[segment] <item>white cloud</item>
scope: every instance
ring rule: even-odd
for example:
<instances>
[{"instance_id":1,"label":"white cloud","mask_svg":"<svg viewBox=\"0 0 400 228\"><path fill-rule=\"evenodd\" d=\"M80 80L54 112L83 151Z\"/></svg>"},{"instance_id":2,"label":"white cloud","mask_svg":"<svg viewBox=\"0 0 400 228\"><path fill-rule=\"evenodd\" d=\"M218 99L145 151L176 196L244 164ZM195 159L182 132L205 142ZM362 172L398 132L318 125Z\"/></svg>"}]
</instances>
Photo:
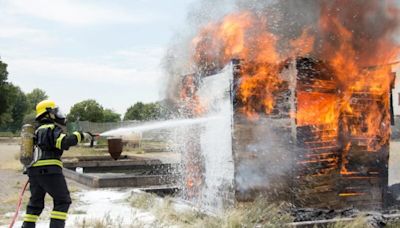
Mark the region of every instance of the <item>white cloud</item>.
<instances>
[{"instance_id":1,"label":"white cloud","mask_svg":"<svg viewBox=\"0 0 400 228\"><path fill-rule=\"evenodd\" d=\"M109 56L108 55L108 59L118 59L122 63L128 65L134 65L141 69L150 68L160 68L161 58L164 56L165 48L157 47L134 47L129 49L116 51L113 55Z\"/></svg>"},{"instance_id":2,"label":"white cloud","mask_svg":"<svg viewBox=\"0 0 400 228\"><path fill-rule=\"evenodd\" d=\"M24 36L28 36L37 34L38 31L34 29L21 27L16 27L12 26L8 27L4 26L1 26L0 34L0 38L16 38Z\"/></svg>"},{"instance_id":3,"label":"white cloud","mask_svg":"<svg viewBox=\"0 0 400 228\"><path fill-rule=\"evenodd\" d=\"M130 67L119 67L97 63L89 62L84 62L77 60L62 58L45 58L41 57L37 59L32 58L8 59L9 69L10 73L20 77L29 76L34 76L40 80L47 80L55 78L60 81L74 81L93 82L93 81L105 83L116 84L136 83L147 84L157 83L161 75L161 71L158 69L143 69L139 72L136 68Z\"/></svg>"},{"instance_id":4,"label":"white cloud","mask_svg":"<svg viewBox=\"0 0 400 228\"><path fill-rule=\"evenodd\" d=\"M56 39L55 39L49 34L46 31L29 27L17 24L12 24L4 23L0 22L0 38L5 39L9 39L19 41L23 41L28 43L45 45L47 46L51 44L57 43Z\"/></svg>"},{"instance_id":5,"label":"white cloud","mask_svg":"<svg viewBox=\"0 0 400 228\"><path fill-rule=\"evenodd\" d=\"M124 9L110 5L101 4L95 1L67 0L37 0L33 1L27 0L11 0L5 1L3 0L2 5L3 10L12 15L31 16L47 20L71 25L82 26L101 24L101 25L115 23L142 23L155 17L144 11L143 12L137 11L130 12Z\"/></svg>"}]
</instances>

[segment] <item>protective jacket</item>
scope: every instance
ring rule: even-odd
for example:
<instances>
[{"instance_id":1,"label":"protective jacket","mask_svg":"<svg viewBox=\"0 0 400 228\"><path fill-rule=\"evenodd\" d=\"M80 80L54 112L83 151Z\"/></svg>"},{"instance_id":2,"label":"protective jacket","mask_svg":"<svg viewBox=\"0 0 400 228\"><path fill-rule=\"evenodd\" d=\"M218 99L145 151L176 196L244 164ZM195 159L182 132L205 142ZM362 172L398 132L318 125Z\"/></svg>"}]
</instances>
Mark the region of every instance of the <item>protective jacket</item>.
<instances>
[{"instance_id":1,"label":"protective jacket","mask_svg":"<svg viewBox=\"0 0 400 228\"><path fill-rule=\"evenodd\" d=\"M64 134L62 128L54 124L50 121L42 121L35 132L35 145L36 145L34 162L27 171L29 178L31 195L24 218L23 228L34 228L37 221L44 207L44 199L47 192L53 198L54 204L53 210L50 215L50 228L61 228L65 227L65 221L67 217L67 212L71 203L70 194L64 177L62 171L62 164L61 157L64 151L77 144L84 138L83 133L79 132L75 132L70 135Z\"/></svg>"},{"instance_id":2,"label":"protective jacket","mask_svg":"<svg viewBox=\"0 0 400 228\"><path fill-rule=\"evenodd\" d=\"M37 147L35 151L35 161L32 165L32 167L49 166L53 165L58 166L62 168L61 156L62 156L64 150L68 150L72 146L77 145L83 138L83 134L79 132L75 132L71 135L64 134L62 128L52 123L45 123L38 127L35 133L35 143Z\"/></svg>"}]
</instances>

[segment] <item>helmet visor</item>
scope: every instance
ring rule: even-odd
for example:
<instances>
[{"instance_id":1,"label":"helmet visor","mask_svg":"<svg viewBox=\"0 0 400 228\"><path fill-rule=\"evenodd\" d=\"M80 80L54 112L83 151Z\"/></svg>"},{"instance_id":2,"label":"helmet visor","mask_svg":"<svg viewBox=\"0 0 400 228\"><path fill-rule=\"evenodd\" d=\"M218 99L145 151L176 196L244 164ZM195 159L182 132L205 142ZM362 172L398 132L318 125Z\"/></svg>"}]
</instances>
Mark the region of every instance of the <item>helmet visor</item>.
<instances>
[{"instance_id":1,"label":"helmet visor","mask_svg":"<svg viewBox=\"0 0 400 228\"><path fill-rule=\"evenodd\" d=\"M54 110L54 114L57 119L64 119L66 118L65 114L61 111L59 107L56 107Z\"/></svg>"}]
</instances>

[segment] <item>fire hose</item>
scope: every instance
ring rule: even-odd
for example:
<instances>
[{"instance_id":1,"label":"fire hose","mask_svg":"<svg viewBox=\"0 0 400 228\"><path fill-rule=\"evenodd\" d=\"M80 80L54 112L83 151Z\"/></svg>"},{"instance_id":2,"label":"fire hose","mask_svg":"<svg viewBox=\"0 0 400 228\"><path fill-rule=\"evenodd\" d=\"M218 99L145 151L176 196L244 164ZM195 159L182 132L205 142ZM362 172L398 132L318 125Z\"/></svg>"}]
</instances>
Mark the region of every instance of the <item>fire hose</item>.
<instances>
[{"instance_id":1,"label":"fire hose","mask_svg":"<svg viewBox=\"0 0 400 228\"><path fill-rule=\"evenodd\" d=\"M29 183L29 180L27 180L22 189L19 195L19 197L16 210L12 220L9 226L9 228L12 228L18 216L20 208L21 208L23 197Z\"/></svg>"}]
</instances>

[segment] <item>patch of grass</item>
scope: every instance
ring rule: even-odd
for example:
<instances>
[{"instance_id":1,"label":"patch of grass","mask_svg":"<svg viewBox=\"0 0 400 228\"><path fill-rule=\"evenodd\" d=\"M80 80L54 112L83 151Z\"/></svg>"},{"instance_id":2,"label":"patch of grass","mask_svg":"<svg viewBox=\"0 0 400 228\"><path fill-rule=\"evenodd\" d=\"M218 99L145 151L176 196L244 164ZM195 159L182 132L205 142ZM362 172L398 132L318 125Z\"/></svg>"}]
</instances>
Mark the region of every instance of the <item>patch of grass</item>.
<instances>
[{"instance_id":1,"label":"patch of grass","mask_svg":"<svg viewBox=\"0 0 400 228\"><path fill-rule=\"evenodd\" d=\"M167 197L166 197L157 205L156 205L152 208L152 212L154 213L158 220L171 222L174 223L179 222L180 220L180 213L177 212L174 207L171 198Z\"/></svg>"},{"instance_id":2,"label":"patch of grass","mask_svg":"<svg viewBox=\"0 0 400 228\"><path fill-rule=\"evenodd\" d=\"M141 139L140 144L135 144L131 142L128 141L128 142L124 144L124 152L126 153L135 154L139 154L155 152L163 152L168 151L168 147L167 143L163 141L147 140L142 140Z\"/></svg>"},{"instance_id":3,"label":"patch of grass","mask_svg":"<svg viewBox=\"0 0 400 228\"><path fill-rule=\"evenodd\" d=\"M88 220L84 219L80 221L75 221L74 227L85 228L107 228L111 227L116 228L122 228L122 218L118 217L116 218L112 218L108 212L104 217L105 218L100 219Z\"/></svg>"},{"instance_id":4,"label":"patch of grass","mask_svg":"<svg viewBox=\"0 0 400 228\"><path fill-rule=\"evenodd\" d=\"M154 215L155 215L159 223L164 225L168 227L168 226L175 225L179 227L220 227L220 223L217 217L209 216L197 210L187 208L189 209L183 211L177 210L171 198L166 197L151 209ZM210 226L214 224L217 226Z\"/></svg>"},{"instance_id":5,"label":"patch of grass","mask_svg":"<svg viewBox=\"0 0 400 228\"><path fill-rule=\"evenodd\" d=\"M74 185L70 186L68 186L69 192L72 193L78 192L80 190Z\"/></svg>"},{"instance_id":6,"label":"patch of grass","mask_svg":"<svg viewBox=\"0 0 400 228\"><path fill-rule=\"evenodd\" d=\"M65 152L65 156L69 157L84 156L102 156L106 155L108 156L109 154L107 150L108 149L99 149L87 147L83 147L77 146L76 147L72 147L67 151Z\"/></svg>"},{"instance_id":7,"label":"patch of grass","mask_svg":"<svg viewBox=\"0 0 400 228\"><path fill-rule=\"evenodd\" d=\"M154 206L156 199L157 196L153 194L147 193L137 193L133 195L129 198L129 202L130 201L132 207L140 209L148 209Z\"/></svg>"},{"instance_id":8,"label":"patch of grass","mask_svg":"<svg viewBox=\"0 0 400 228\"><path fill-rule=\"evenodd\" d=\"M126 155L130 155L143 154L145 153L145 151L141 149L135 149L133 150L129 149L129 150L125 152L124 150L124 154Z\"/></svg>"},{"instance_id":9,"label":"patch of grass","mask_svg":"<svg viewBox=\"0 0 400 228\"><path fill-rule=\"evenodd\" d=\"M106 138L104 137L97 137L96 139L97 143L96 148L97 146L99 147L103 147L108 145L108 142Z\"/></svg>"},{"instance_id":10,"label":"patch of grass","mask_svg":"<svg viewBox=\"0 0 400 228\"><path fill-rule=\"evenodd\" d=\"M167 223L167 225L175 225L179 227L191 227L230 228L253 227L281 227L288 223L293 221L293 218L284 210L289 206L285 203L270 203L266 198L260 198L251 203L243 204L225 212L223 216L215 216L209 215L194 209L181 210L177 210L170 198L166 198L158 204L155 204L152 210L154 214L160 223Z\"/></svg>"},{"instance_id":11,"label":"patch of grass","mask_svg":"<svg viewBox=\"0 0 400 228\"><path fill-rule=\"evenodd\" d=\"M284 225L293 221L292 217L289 213L285 212L289 205L285 202L279 203L272 203L268 199L263 197L260 197L254 200L254 202L240 205L228 212L227 215L223 219L222 223L223 227L253 227L259 225L262 227L280 227Z\"/></svg>"},{"instance_id":12,"label":"patch of grass","mask_svg":"<svg viewBox=\"0 0 400 228\"><path fill-rule=\"evenodd\" d=\"M400 227L400 220L397 219L397 220L390 221L386 226L388 228L396 228Z\"/></svg>"},{"instance_id":13,"label":"patch of grass","mask_svg":"<svg viewBox=\"0 0 400 228\"><path fill-rule=\"evenodd\" d=\"M167 142L163 141L144 140L143 140L141 142L141 147L146 151L152 151L153 149L158 150L162 150L166 151L168 146Z\"/></svg>"},{"instance_id":14,"label":"patch of grass","mask_svg":"<svg viewBox=\"0 0 400 228\"><path fill-rule=\"evenodd\" d=\"M159 204L152 208L153 213L162 227L174 226L186 228L187 227L197 227L201 228L206 227L223 227L223 220L219 217L207 215L197 210L192 209L188 209L183 211L178 211L175 207L171 199L167 198L159 203Z\"/></svg>"},{"instance_id":15,"label":"patch of grass","mask_svg":"<svg viewBox=\"0 0 400 228\"><path fill-rule=\"evenodd\" d=\"M109 156L107 144L107 141L104 141L103 143L92 148L84 146L79 146L71 147L67 152L66 150L65 156L69 157L86 156ZM141 147L134 147L127 145L125 145L123 149L124 149L122 153L126 155L142 154L146 153L146 149L143 148L153 148L157 149L161 148L165 148L164 143L160 142L147 141L143 143Z\"/></svg>"},{"instance_id":16,"label":"patch of grass","mask_svg":"<svg viewBox=\"0 0 400 228\"><path fill-rule=\"evenodd\" d=\"M0 132L0 137L17 137L21 134L19 133L5 132Z\"/></svg>"},{"instance_id":17,"label":"patch of grass","mask_svg":"<svg viewBox=\"0 0 400 228\"><path fill-rule=\"evenodd\" d=\"M149 224L139 220L139 218L135 218L132 222L133 223L129 225L128 228L136 228L151 227L161 227L156 224Z\"/></svg>"}]
</instances>

